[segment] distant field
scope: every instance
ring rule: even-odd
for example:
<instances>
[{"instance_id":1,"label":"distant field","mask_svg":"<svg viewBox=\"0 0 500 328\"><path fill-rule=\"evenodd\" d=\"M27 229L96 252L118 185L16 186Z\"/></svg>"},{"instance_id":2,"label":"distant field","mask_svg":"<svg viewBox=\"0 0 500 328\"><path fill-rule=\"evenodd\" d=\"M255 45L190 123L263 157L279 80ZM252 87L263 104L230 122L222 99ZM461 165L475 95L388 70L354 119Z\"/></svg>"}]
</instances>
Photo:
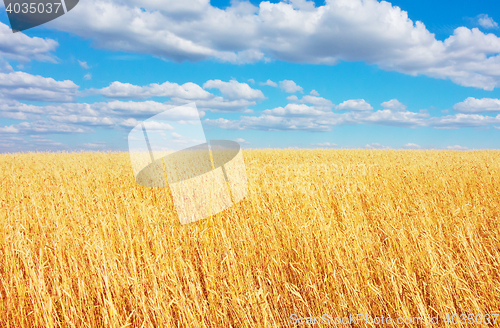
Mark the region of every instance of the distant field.
<instances>
[{"instance_id":1,"label":"distant field","mask_svg":"<svg viewBox=\"0 0 500 328\"><path fill-rule=\"evenodd\" d=\"M135 183L128 153L37 153L0 155L0 327L202 327L292 327L292 319L329 315L333 318L361 314L373 317L426 317L439 315L439 327L456 325L443 323L447 315L491 315L500 314L500 151L291 150L251 150L244 153L250 191L246 199L221 214L188 225L180 226L168 189L141 187ZM352 327L370 327L362 321ZM465 326L480 327L475 321Z\"/></svg>"}]
</instances>

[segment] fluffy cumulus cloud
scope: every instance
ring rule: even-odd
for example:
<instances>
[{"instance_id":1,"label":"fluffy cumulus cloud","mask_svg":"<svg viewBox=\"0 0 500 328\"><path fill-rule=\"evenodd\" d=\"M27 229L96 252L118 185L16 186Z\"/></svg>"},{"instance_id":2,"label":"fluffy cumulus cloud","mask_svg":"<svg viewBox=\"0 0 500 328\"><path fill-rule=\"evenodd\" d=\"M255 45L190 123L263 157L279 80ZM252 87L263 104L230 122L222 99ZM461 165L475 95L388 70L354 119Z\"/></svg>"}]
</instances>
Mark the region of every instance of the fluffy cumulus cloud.
<instances>
[{"instance_id":1,"label":"fluffy cumulus cloud","mask_svg":"<svg viewBox=\"0 0 500 328\"><path fill-rule=\"evenodd\" d=\"M0 133L20 133L24 134L37 133L51 133L49 134L58 133L88 133L93 131L89 128L70 124L42 121L35 121L33 122L21 122L21 123L8 126L0 126Z\"/></svg>"},{"instance_id":2,"label":"fluffy cumulus cloud","mask_svg":"<svg viewBox=\"0 0 500 328\"><path fill-rule=\"evenodd\" d=\"M373 109L373 107L367 102L363 99L353 99L351 100L347 100L343 102L336 106L337 111L338 110L357 111L369 111Z\"/></svg>"},{"instance_id":3,"label":"fluffy cumulus cloud","mask_svg":"<svg viewBox=\"0 0 500 328\"><path fill-rule=\"evenodd\" d=\"M166 120L191 123L203 118L207 109L216 112L252 112L248 107L256 104L256 100L265 99L262 91L250 88L247 84L234 81L225 82L213 79L205 84L205 88L218 88L225 97L214 95L194 83L177 84L168 82L143 86L137 86L116 81L106 88L95 90L78 91L78 86L71 81L59 81L22 72L0 73L0 118L14 119L24 121L20 123L0 126L0 136L6 140L4 144L11 145L14 141L8 136L13 134L26 136L35 133L91 133L93 126L110 129L126 130L137 125L143 120L162 112ZM146 98L156 96L170 97L169 101L161 102L151 100L135 101L113 100L93 103L75 102L77 95L92 95L98 93L110 98ZM186 111L182 106L195 101L199 112ZM37 105L22 103L27 100L46 101L52 102L46 105ZM156 128L164 130L172 129L168 124Z\"/></svg>"},{"instance_id":4,"label":"fluffy cumulus cloud","mask_svg":"<svg viewBox=\"0 0 500 328\"><path fill-rule=\"evenodd\" d=\"M238 138L233 141L235 141L239 143L240 144L250 144L249 142L242 138Z\"/></svg>"},{"instance_id":5,"label":"fluffy cumulus cloud","mask_svg":"<svg viewBox=\"0 0 500 328\"><path fill-rule=\"evenodd\" d=\"M427 126L427 121L429 117L429 114L425 112L397 111L394 111L387 109L374 112L354 113L353 112L352 121L358 124L370 124L390 126L414 128L417 127Z\"/></svg>"},{"instance_id":6,"label":"fluffy cumulus cloud","mask_svg":"<svg viewBox=\"0 0 500 328\"><path fill-rule=\"evenodd\" d=\"M239 120L228 120L223 118L215 119L208 119L204 120L204 124L230 130L252 130L275 131L302 131L319 132L328 131L332 128L328 123L315 120L309 118L277 116L265 114L257 117L253 116L244 116Z\"/></svg>"},{"instance_id":7,"label":"fluffy cumulus cloud","mask_svg":"<svg viewBox=\"0 0 500 328\"><path fill-rule=\"evenodd\" d=\"M227 100L223 97L215 97L207 100L195 100L196 105L198 109L202 111L221 112L240 112L251 113L254 111L248 108L248 107L256 105L256 101L251 101L244 99L231 100ZM170 102L166 103L167 104L178 106L192 102L192 100L183 99L179 98L172 98Z\"/></svg>"},{"instance_id":8,"label":"fluffy cumulus cloud","mask_svg":"<svg viewBox=\"0 0 500 328\"><path fill-rule=\"evenodd\" d=\"M408 143L403 146L403 147L407 149L419 149L423 148L419 145L414 143Z\"/></svg>"},{"instance_id":9,"label":"fluffy cumulus cloud","mask_svg":"<svg viewBox=\"0 0 500 328\"><path fill-rule=\"evenodd\" d=\"M123 101L112 101L110 102L104 102L89 104L77 104L82 107L88 107L88 112L95 112L99 115L106 115L122 117L128 117L147 118L155 114L161 113L165 112L165 118L172 121L189 120L195 120L200 117L191 111L187 111L181 107L174 105L152 101L144 101L140 102L130 101L125 102ZM74 110L75 105L70 109Z\"/></svg>"},{"instance_id":10,"label":"fluffy cumulus cloud","mask_svg":"<svg viewBox=\"0 0 500 328\"><path fill-rule=\"evenodd\" d=\"M467 99L454 105L453 108L456 112L465 113L479 113L496 112L500 112L500 99L496 99L488 98L477 99L473 97L468 97Z\"/></svg>"},{"instance_id":11,"label":"fluffy cumulus cloud","mask_svg":"<svg viewBox=\"0 0 500 328\"><path fill-rule=\"evenodd\" d=\"M226 129L237 130L295 130L314 131L318 132L331 130L333 126L350 125L377 125L412 128L425 127L440 129L479 128L500 124L500 114L496 116L490 116L474 114L459 114L440 117L432 117L425 111L416 112L408 111L392 111L388 109L383 110L339 113L317 111L314 107L298 104L294 105L306 107L293 107L289 105L265 111L261 116L243 116L238 120L216 119L205 119L206 124Z\"/></svg>"},{"instance_id":12,"label":"fluffy cumulus cloud","mask_svg":"<svg viewBox=\"0 0 500 328\"><path fill-rule=\"evenodd\" d=\"M260 100L265 98L261 90L253 89L246 83L241 83L235 80L233 80L226 82L219 80L210 80L203 84L203 89L210 89L214 88L219 89L224 97L230 100L238 99L253 100Z\"/></svg>"},{"instance_id":13,"label":"fluffy cumulus cloud","mask_svg":"<svg viewBox=\"0 0 500 328\"><path fill-rule=\"evenodd\" d=\"M260 82L260 85L265 85L273 87L277 87L278 86L277 83L273 82L273 81L269 79L265 82Z\"/></svg>"},{"instance_id":14,"label":"fluffy cumulus cloud","mask_svg":"<svg viewBox=\"0 0 500 328\"><path fill-rule=\"evenodd\" d=\"M282 90L288 93L303 92L303 88L296 84L294 81L290 80L284 80L279 82L279 85Z\"/></svg>"},{"instance_id":15,"label":"fluffy cumulus cloud","mask_svg":"<svg viewBox=\"0 0 500 328\"><path fill-rule=\"evenodd\" d=\"M54 122L65 123L81 124L86 125L105 126L109 126L114 124L114 122L111 118L107 117L100 117L88 116L72 114L73 115L66 115L62 116L58 115L54 115L50 117Z\"/></svg>"},{"instance_id":16,"label":"fluffy cumulus cloud","mask_svg":"<svg viewBox=\"0 0 500 328\"><path fill-rule=\"evenodd\" d=\"M411 128L428 127L439 129L484 128L500 124L500 115L492 116L473 114L458 114L439 117L430 115L425 109L418 112L408 111L404 105L396 99L381 103L384 109L375 111L366 107L362 101L344 101L341 108L350 110L340 113L332 112L331 108L295 103L290 103L283 107L277 107L273 109L264 110L260 116L242 116L239 120L217 119L206 119L205 124L231 130L295 130L314 131L318 132L331 130L334 126L349 125L376 125ZM291 95L287 100L297 102L299 98ZM404 148L420 148L415 144L407 144ZM358 108L364 106L363 110Z\"/></svg>"},{"instance_id":17,"label":"fluffy cumulus cloud","mask_svg":"<svg viewBox=\"0 0 500 328\"><path fill-rule=\"evenodd\" d=\"M69 80L61 81L57 81L51 78L46 78L41 76L37 76L22 72L12 72L8 73L0 73L0 95L6 98L21 100L44 101L69 102L75 100L78 87L75 83Z\"/></svg>"},{"instance_id":18,"label":"fluffy cumulus cloud","mask_svg":"<svg viewBox=\"0 0 500 328\"><path fill-rule=\"evenodd\" d=\"M61 81L20 72L0 73L0 117L25 121L20 123L0 126L0 143L7 144L15 143L15 136L41 135L49 133L91 133L93 127L98 127L125 131L137 125L142 121L158 113L165 113L167 120L183 122L194 122L204 117L205 111L220 112L236 112L251 113L250 107L265 98L261 91L251 88L248 84L235 81L208 80L202 87L193 83L178 84L169 82L139 86L116 81L107 87L96 90L87 90L88 94L101 94L112 99L108 101L91 103L75 103L75 98L79 93L78 86L71 81ZM329 131L336 126L347 125L378 125L413 128L426 127L441 129L476 128L500 127L500 114L495 116L490 113L500 112L500 100L489 98L478 99L470 97L454 106L455 115L432 116L425 110L417 112L411 111L396 98L382 103L383 110L374 110L370 104L362 99L353 99L344 101L336 106L329 100L312 91L309 95L304 95L300 98L294 95L287 97L289 103L284 106L265 110L253 116L242 115L239 119L212 118L203 120L207 125L232 130L296 131L300 130L314 132ZM23 100L44 100L58 103L39 105L25 104ZM181 106L195 101L199 112L185 111ZM143 99L157 96L170 97L169 101L161 102ZM288 80L288 85L282 88L291 88L296 91L303 91L295 82ZM167 124L150 127L163 130L171 130L172 126ZM205 89L218 89L223 96L216 96ZM406 144L405 148L420 148L414 144ZM55 146L47 139L44 144ZM370 148L377 148L375 144L369 144ZM134 97L143 101L131 101ZM112 98L121 98L129 100L116 100ZM329 146L324 143L316 146ZM178 137L179 142L185 139Z\"/></svg>"},{"instance_id":19,"label":"fluffy cumulus cloud","mask_svg":"<svg viewBox=\"0 0 500 328\"><path fill-rule=\"evenodd\" d=\"M58 47L58 43L54 40L50 39L44 39L37 37L29 37L20 32L16 33L12 33L12 31L7 25L0 22L0 65L1 67L2 61L13 60L20 62L27 62L31 60L56 62L56 58L52 53Z\"/></svg>"},{"instance_id":20,"label":"fluffy cumulus cloud","mask_svg":"<svg viewBox=\"0 0 500 328\"><path fill-rule=\"evenodd\" d=\"M166 1L110 0L90 0L81 3L75 8L72 15L66 15L48 23L47 26L71 32L92 40L96 46L118 51L146 53L178 62L203 60L211 58L225 62L242 63L273 59L294 62L321 64L335 64L341 61L363 61L369 64L376 64L382 69L442 79L449 79L458 84L491 90L500 83L500 38L492 34L486 34L475 28L458 27L445 41L438 40L426 28L423 22L410 20L406 12L386 1L366 0L327 0L324 5L316 7L312 1L303 0L272 3L264 0L257 7L246 1L234 1L227 8L222 9L211 6L209 0ZM484 26L496 26L491 18L484 16L481 21Z\"/></svg>"},{"instance_id":21,"label":"fluffy cumulus cloud","mask_svg":"<svg viewBox=\"0 0 500 328\"><path fill-rule=\"evenodd\" d=\"M190 82L180 85L176 83L166 82L162 84L158 84L154 83L146 86L139 86L117 81L113 82L110 86L96 90L89 90L90 93L96 93L101 94L109 98L120 99L143 99L153 97L168 97L171 99L164 105L175 106L179 106L195 101L199 110L203 111L224 112L244 112L249 113L253 111L247 107L256 105L256 101L265 99L264 94L259 90L251 88L247 83L241 83L234 80L227 82L219 80L209 80L201 87L194 83ZM219 89L223 96L217 96L204 89Z\"/></svg>"},{"instance_id":22,"label":"fluffy cumulus cloud","mask_svg":"<svg viewBox=\"0 0 500 328\"><path fill-rule=\"evenodd\" d=\"M333 107L333 103L329 100L322 97L317 96L307 95L303 96L300 100L297 96L294 95L287 97L287 100L294 102L298 102L307 104L311 104L315 106L317 107L315 108L323 108L323 110L329 109Z\"/></svg>"},{"instance_id":23,"label":"fluffy cumulus cloud","mask_svg":"<svg viewBox=\"0 0 500 328\"><path fill-rule=\"evenodd\" d=\"M500 114L495 117L491 116L482 115L474 114L461 114L444 116L442 117L434 117L430 119L426 123L427 126L429 126L440 129L447 129L470 128L475 128L484 127L500 123Z\"/></svg>"},{"instance_id":24,"label":"fluffy cumulus cloud","mask_svg":"<svg viewBox=\"0 0 500 328\"><path fill-rule=\"evenodd\" d=\"M478 22L479 25L487 29L498 28L498 23L497 23L490 17L486 14L481 14L477 16Z\"/></svg>"},{"instance_id":25,"label":"fluffy cumulus cloud","mask_svg":"<svg viewBox=\"0 0 500 328\"><path fill-rule=\"evenodd\" d=\"M381 103L381 106L385 109L393 111L405 111L407 107L396 99L394 99Z\"/></svg>"},{"instance_id":26,"label":"fluffy cumulus cloud","mask_svg":"<svg viewBox=\"0 0 500 328\"><path fill-rule=\"evenodd\" d=\"M58 43L51 39L44 39L37 37L29 37L22 33L13 33L7 25L0 22L0 73L9 73L14 71L10 62L12 61L16 61L20 63L25 63L32 60L55 62L58 60L52 53L58 47ZM0 79L5 77L3 75Z\"/></svg>"},{"instance_id":27,"label":"fluffy cumulus cloud","mask_svg":"<svg viewBox=\"0 0 500 328\"><path fill-rule=\"evenodd\" d=\"M278 116L317 116L325 114L325 110L321 110L314 106L309 106L305 104L295 104L291 103L293 104L288 104L284 107L279 107L272 109L268 110L264 110L264 114Z\"/></svg>"},{"instance_id":28,"label":"fluffy cumulus cloud","mask_svg":"<svg viewBox=\"0 0 500 328\"><path fill-rule=\"evenodd\" d=\"M301 104L289 104L286 106L264 111L261 116L243 116L238 120L216 119L208 119L204 120L205 124L232 130L266 130L270 131L277 130L299 130L315 132L330 131L333 126L367 124L406 127L412 128L427 125L428 114L424 113L402 112L392 112L389 110L385 110L374 112L351 112L340 114L331 112L319 111L313 107Z\"/></svg>"},{"instance_id":29,"label":"fluffy cumulus cloud","mask_svg":"<svg viewBox=\"0 0 500 328\"><path fill-rule=\"evenodd\" d=\"M39 118L40 115L47 115L52 121L88 125L102 125L109 126L117 124L125 119L130 118L145 119L159 113L165 113L165 118L172 121L190 121L197 120L205 114L201 112L197 115L191 111L186 111L180 106L150 101L135 102L133 101L122 101L98 102L90 104L84 103L65 103L58 105L50 105L42 106L30 105L11 100L0 100L0 117L17 118L12 116L19 115L18 119Z\"/></svg>"},{"instance_id":30,"label":"fluffy cumulus cloud","mask_svg":"<svg viewBox=\"0 0 500 328\"><path fill-rule=\"evenodd\" d=\"M214 96L205 90L198 85L194 83L189 82L182 85L176 84L178 83L164 82L163 84L153 83L146 86L139 86L128 83L124 83L116 81L107 87L93 91L103 95L108 98L121 99L143 99L153 97L172 97L186 99L208 99Z\"/></svg>"}]
</instances>

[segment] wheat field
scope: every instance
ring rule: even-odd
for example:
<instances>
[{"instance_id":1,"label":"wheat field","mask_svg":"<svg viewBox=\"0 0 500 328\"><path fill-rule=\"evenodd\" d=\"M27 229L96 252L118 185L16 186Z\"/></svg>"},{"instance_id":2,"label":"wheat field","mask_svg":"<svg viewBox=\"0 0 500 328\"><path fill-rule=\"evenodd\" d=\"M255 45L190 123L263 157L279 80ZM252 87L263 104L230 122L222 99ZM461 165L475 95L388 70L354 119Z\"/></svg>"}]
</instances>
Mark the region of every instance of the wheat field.
<instances>
[{"instance_id":1,"label":"wheat field","mask_svg":"<svg viewBox=\"0 0 500 328\"><path fill-rule=\"evenodd\" d=\"M135 183L128 153L24 153L0 155L0 327L319 327L336 326L317 322L299 325L292 318L352 316L419 317L440 316L438 325L407 323L382 326L457 327L441 320L447 316L500 314L500 151L299 150L244 150L249 189L247 197L230 209L192 224L180 225L167 188L143 188ZM371 327L376 325L365 320L341 326ZM487 326L482 324L468 322L464 326Z\"/></svg>"}]
</instances>

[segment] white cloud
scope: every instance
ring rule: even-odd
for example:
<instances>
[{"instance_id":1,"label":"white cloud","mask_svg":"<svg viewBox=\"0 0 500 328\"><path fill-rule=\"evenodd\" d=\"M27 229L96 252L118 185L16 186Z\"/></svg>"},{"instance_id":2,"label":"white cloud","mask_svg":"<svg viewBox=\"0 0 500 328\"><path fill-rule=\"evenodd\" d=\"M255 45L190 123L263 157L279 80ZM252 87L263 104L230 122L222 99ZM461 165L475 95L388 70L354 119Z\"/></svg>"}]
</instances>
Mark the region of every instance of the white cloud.
<instances>
[{"instance_id":1,"label":"white cloud","mask_svg":"<svg viewBox=\"0 0 500 328\"><path fill-rule=\"evenodd\" d=\"M101 94L109 98L122 99L143 99L151 97L171 97L170 101L163 104L162 106L177 106L189 103L195 101L197 107L200 111L227 112L253 112L247 107L256 105L256 100L260 100L265 98L263 94L260 90L252 89L248 84L235 81L225 82L218 80L209 80L204 85L205 88L218 88L226 98L213 95L196 84L191 82L180 85L176 83L166 82L162 84L158 84L154 83L146 86L139 86L117 81L113 82L110 86L97 90L90 90L90 92ZM153 107L157 108L159 103L155 103Z\"/></svg>"},{"instance_id":2,"label":"white cloud","mask_svg":"<svg viewBox=\"0 0 500 328\"><path fill-rule=\"evenodd\" d=\"M273 82L273 81L269 79L265 82L260 82L260 85L265 85L273 87L277 87L278 86L277 83Z\"/></svg>"},{"instance_id":3,"label":"white cloud","mask_svg":"<svg viewBox=\"0 0 500 328\"><path fill-rule=\"evenodd\" d=\"M24 104L13 100L4 100L0 99L0 114L5 113L18 113L41 114L51 115L65 117L63 116L71 117L75 115L83 117L99 117L103 119L108 118L110 119L127 117L146 118L156 114L165 112L166 118L173 121L192 120L197 120L205 115L201 110L198 116L191 111L185 111L181 106L151 101L146 101L138 102L130 101L126 102L122 101L98 102L90 104L84 103L65 103L58 105L37 106Z\"/></svg>"},{"instance_id":4,"label":"white cloud","mask_svg":"<svg viewBox=\"0 0 500 328\"><path fill-rule=\"evenodd\" d=\"M88 62L78 60L79 65L84 69L86 69L86 70L90 68L90 66L86 63Z\"/></svg>"},{"instance_id":5,"label":"white cloud","mask_svg":"<svg viewBox=\"0 0 500 328\"><path fill-rule=\"evenodd\" d=\"M78 115L72 114L74 115L68 115L60 116L54 115L50 117L54 122L79 124L86 125L110 126L109 125L114 125L114 121L108 117L104 117L86 116Z\"/></svg>"},{"instance_id":6,"label":"white cloud","mask_svg":"<svg viewBox=\"0 0 500 328\"><path fill-rule=\"evenodd\" d=\"M487 29L498 28L498 24L490 17L486 14L481 14L477 16L478 22L479 25Z\"/></svg>"},{"instance_id":7,"label":"white cloud","mask_svg":"<svg viewBox=\"0 0 500 328\"><path fill-rule=\"evenodd\" d=\"M468 150L468 147L464 147L459 145L456 145L452 146L447 146L446 149L451 150Z\"/></svg>"},{"instance_id":8,"label":"white cloud","mask_svg":"<svg viewBox=\"0 0 500 328\"><path fill-rule=\"evenodd\" d=\"M2 112L4 111L0 112L0 117L4 118L20 120L36 120L40 119L40 116L38 115L34 115L21 112Z\"/></svg>"},{"instance_id":9,"label":"white cloud","mask_svg":"<svg viewBox=\"0 0 500 328\"><path fill-rule=\"evenodd\" d=\"M424 112L415 113L408 111L400 111L382 110L374 112L365 111L355 112L348 112L340 114L329 111L322 111L313 106L308 106L304 104L289 104L284 107L278 107L271 110L265 110L261 116L242 116L240 120L214 119L206 119L207 124L217 126L224 129L245 130L293 130L316 131L329 131L332 126L368 124L414 128L417 127L429 126L431 124L441 124L446 127L447 122L431 121L428 113Z\"/></svg>"},{"instance_id":10,"label":"white cloud","mask_svg":"<svg viewBox=\"0 0 500 328\"><path fill-rule=\"evenodd\" d=\"M62 123L58 124L54 122L38 121L33 122L24 122L10 126L0 127L0 132L29 134L32 133L88 133L92 131L91 129L85 127Z\"/></svg>"},{"instance_id":11,"label":"white cloud","mask_svg":"<svg viewBox=\"0 0 500 328\"><path fill-rule=\"evenodd\" d=\"M150 121L145 121L144 123L144 127L149 131L159 131L172 130L175 128L169 124L164 122ZM171 134L175 134L175 132Z\"/></svg>"},{"instance_id":12,"label":"white cloud","mask_svg":"<svg viewBox=\"0 0 500 328\"><path fill-rule=\"evenodd\" d=\"M253 79L248 79L249 82L253 84L255 83L255 80Z\"/></svg>"},{"instance_id":13,"label":"white cloud","mask_svg":"<svg viewBox=\"0 0 500 328\"><path fill-rule=\"evenodd\" d=\"M450 129L482 127L500 123L500 114L495 117L475 114L457 114L455 115L451 115L440 117L434 117L430 119L426 123L427 126L429 126L440 129Z\"/></svg>"},{"instance_id":14,"label":"white cloud","mask_svg":"<svg viewBox=\"0 0 500 328\"><path fill-rule=\"evenodd\" d=\"M13 70L12 66L4 59L0 57L0 72L12 72Z\"/></svg>"},{"instance_id":15,"label":"white cloud","mask_svg":"<svg viewBox=\"0 0 500 328\"><path fill-rule=\"evenodd\" d=\"M240 144L251 144L244 139L242 138L238 138L234 140Z\"/></svg>"},{"instance_id":16,"label":"white cloud","mask_svg":"<svg viewBox=\"0 0 500 328\"><path fill-rule=\"evenodd\" d=\"M27 62L31 60L56 62L56 57L50 53L55 51L58 46L57 42L51 39L44 39L37 37L29 37L22 33L21 32L13 33L9 26L0 22L0 59L3 58L7 60L15 60L21 62Z\"/></svg>"},{"instance_id":17,"label":"white cloud","mask_svg":"<svg viewBox=\"0 0 500 328\"><path fill-rule=\"evenodd\" d=\"M274 116L266 114L258 117L244 116L239 120L229 120L221 118L217 119L207 119L203 122L207 125L214 126L225 129L234 130L247 130L280 131L291 131L296 130L316 132L325 131L330 131L330 125L318 123L309 118L291 118Z\"/></svg>"},{"instance_id":18,"label":"white cloud","mask_svg":"<svg viewBox=\"0 0 500 328\"><path fill-rule=\"evenodd\" d=\"M373 143L369 144L366 144L365 147L367 149L390 149L390 147L384 146L378 143Z\"/></svg>"},{"instance_id":19,"label":"white cloud","mask_svg":"<svg viewBox=\"0 0 500 328\"><path fill-rule=\"evenodd\" d=\"M353 113L352 120L358 124L373 124L390 126L407 127L413 127L426 126L428 123L429 114L425 112L421 112L417 113L408 111L394 111L387 109L372 112L365 112Z\"/></svg>"},{"instance_id":20,"label":"white cloud","mask_svg":"<svg viewBox=\"0 0 500 328\"><path fill-rule=\"evenodd\" d=\"M287 96L287 100L295 102L310 104L314 105L317 109L320 107L324 109L324 110L333 108L333 103L329 100L321 97L309 95L305 95L300 100L296 95L292 95L288 97Z\"/></svg>"},{"instance_id":21,"label":"white cloud","mask_svg":"<svg viewBox=\"0 0 500 328\"><path fill-rule=\"evenodd\" d=\"M193 82L190 82L180 85L176 83L166 82L162 84L153 83L146 86L140 86L115 81L109 86L95 91L109 98L120 99L143 99L153 97L175 97L185 99L208 99L214 96Z\"/></svg>"},{"instance_id":22,"label":"white cloud","mask_svg":"<svg viewBox=\"0 0 500 328\"><path fill-rule=\"evenodd\" d=\"M69 80L61 81L57 81L51 78L47 78L37 75L33 75L23 72L13 72L9 73L0 73L0 95L12 99L22 100L43 101L69 102L75 100L78 87L75 83Z\"/></svg>"},{"instance_id":23,"label":"white cloud","mask_svg":"<svg viewBox=\"0 0 500 328\"><path fill-rule=\"evenodd\" d=\"M125 120L123 120L120 124L121 126L128 127L134 127L141 123L141 121L139 121L133 118L129 118Z\"/></svg>"},{"instance_id":24,"label":"white cloud","mask_svg":"<svg viewBox=\"0 0 500 328\"><path fill-rule=\"evenodd\" d=\"M461 113L479 113L496 112L500 112L500 99L496 99L488 98L477 99L473 97L469 97L463 101L456 104L453 107L454 110Z\"/></svg>"},{"instance_id":25,"label":"white cloud","mask_svg":"<svg viewBox=\"0 0 500 328\"><path fill-rule=\"evenodd\" d=\"M303 92L303 88L299 86L292 80L284 80L279 82L279 85L282 90L288 93Z\"/></svg>"},{"instance_id":26,"label":"white cloud","mask_svg":"<svg viewBox=\"0 0 500 328\"><path fill-rule=\"evenodd\" d=\"M215 59L235 63L274 59L292 62L320 64L334 64L340 61L363 61L369 64L375 64L384 69L412 75L424 75L435 78L451 80L459 85L476 87L491 90L500 83L500 38L492 34L485 34L476 28L459 27L444 41L437 40L420 21L412 22L405 11L385 1L367 0L327 0L325 5L316 7L309 1L296 1L273 3L264 0L257 7L247 2L234 1L225 9L213 8L208 0L177 1L99 0L90 0L78 4L78 15L66 15L47 23L48 27L58 28L91 39L95 46L120 51L150 54L175 61Z\"/></svg>"},{"instance_id":27,"label":"white cloud","mask_svg":"<svg viewBox=\"0 0 500 328\"><path fill-rule=\"evenodd\" d=\"M319 96L319 94L316 90L312 89L314 90L311 90L310 95L315 96Z\"/></svg>"},{"instance_id":28,"label":"white cloud","mask_svg":"<svg viewBox=\"0 0 500 328\"><path fill-rule=\"evenodd\" d=\"M392 99L392 100L381 103L381 106L385 109L393 111L405 111L407 107L396 99Z\"/></svg>"},{"instance_id":29,"label":"white cloud","mask_svg":"<svg viewBox=\"0 0 500 328\"><path fill-rule=\"evenodd\" d=\"M279 107L269 110L264 110L264 114L268 115L279 116L316 116L325 114L325 110L318 109L317 107L305 105L306 104L288 104L284 107Z\"/></svg>"},{"instance_id":30,"label":"white cloud","mask_svg":"<svg viewBox=\"0 0 500 328\"><path fill-rule=\"evenodd\" d=\"M18 133L19 131L19 129L13 125L9 126L0 126L0 132L3 133Z\"/></svg>"},{"instance_id":31,"label":"white cloud","mask_svg":"<svg viewBox=\"0 0 500 328\"><path fill-rule=\"evenodd\" d=\"M92 77L93 76L89 73L83 76L84 80L90 80Z\"/></svg>"},{"instance_id":32,"label":"white cloud","mask_svg":"<svg viewBox=\"0 0 500 328\"><path fill-rule=\"evenodd\" d=\"M181 107L172 104L149 101L136 102L132 101L125 102L121 101L110 101L112 102L95 103L90 105L90 109L95 109L97 112L102 113L123 116L148 117L154 114L166 112L164 118L173 121L184 120L195 120L200 118L196 114L191 111L187 111Z\"/></svg>"},{"instance_id":33,"label":"white cloud","mask_svg":"<svg viewBox=\"0 0 500 328\"><path fill-rule=\"evenodd\" d=\"M496 116L490 116L475 114L460 114L437 117L431 117L427 111L413 112L405 110L401 112L401 106L396 103L391 103L396 110L387 109L375 111L349 111L341 113L333 113L330 108L299 103L290 103L285 106L266 110L259 116L243 116L238 120L217 119L205 120L209 124L227 129L246 130L284 130L329 131L333 126L352 125L378 125L413 128L420 127L428 127L440 129L479 128L500 125L500 114ZM64 103L57 105L40 106L24 104L14 100L0 99L0 117L24 120L34 120L39 121L41 115L48 115L49 123L54 125L69 124L74 128L79 127L87 130L88 126L101 126L109 128L126 127L133 127L137 125L139 120L143 120L161 112L166 112L169 120L182 122L197 120L205 115L203 110L222 111L245 111L248 105L255 104L246 100L225 101L221 96L205 101L196 101L199 115L195 115L190 111L188 116L180 105L187 104L188 100L174 98L170 101L163 103L152 101L120 101L98 102L90 104L84 103ZM7 131L22 130L19 125L1 128ZM307 97L320 98L312 96L304 96L303 99ZM293 98L298 102L299 98Z\"/></svg>"},{"instance_id":34,"label":"white cloud","mask_svg":"<svg viewBox=\"0 0 500 328\"><path fill-rule=\"evenodd\" d=\"M3 112L15 112L32 113L39 114L44 113L44 107L37 106L24 104L19 102L15 100L3 99L0 98L0 111Z\"/></svg>"},{"instance_id":35,"label":"white cloud","mask_svg":"<svg viewBox=\"0 0 500 328\"><path fill-rule=\"evenodd\" d=\"M414 143L408 143L404 145L404 148L411 149L419 149L423 148L419 145Z\"/></svg>"},{"instance_id":36,"label":"white cloud","mask_svg":"<svg viewBox=\"0 0 500 328\"><path fill-rule=\"evenodd\" d=\"M230 100L242 99L249 100L260 100L265 98L261 90L253 89L246 83L241 83L233 80L226 82L219 80L210 80L203 84L203 89L209 89L214 88L219 89L223 96Z\"/></svg>"},{"instance_id":37,"label":"white cloud","mask_svg":"<svg viewBox=\"0 0 500 328\"><path fill-rule=\"evenodd\" d=\"M500 126L495 126L493 127L497 130L500 130Z\"/></svg>"},{"instance_id":38,"label":"white cloud","mask_svg":"<svg viewBox=\"0 0 500 328\"><path fill-rule=\"evenodd\" d=\"M211 6L207 0L175 1L138 1L130 0L120 1L92 0L87 3L82 3L77 7L78 15L74 15L68 20L64 15L62 21L52 21L46 24L49 27L70 31L88 38L92 38L97 46L120 51L146 53L180 62L186 60L198 60L212 58L239 64L259 61L263 59L264 55L259 49L243 47L234 50L234 42L244 44L240 34L245 32L245 27L236 25L249 23L252 12L248 10L249 6L235 4L227 11L221 10ZM224 46L231 50L223 50ZM92 23L86 20L92 18ZM86 31L79 30L86 27ZM232 31L226 30L228 26Z\"/></svg>"},{"instance_id":39,"label":"white cloud","mask_svg":"<svg viewBox=\"0 0 500 328\"><path fill-rule=\"evenodd\" d=\"M247 107L251 106L256 105L256 102L243 99L230 101L226 100L222 97L215 97L208 100L195 100L196 105L198 109L202 111L223 112L242 112L249 113L254 112ZM169 104L175 105L179 105L186 104L192 102L191 100L182 99L178 98L172 98Z\"/></svg>"},{"instance_id":40,"label":"white cloud","mask_svg":"<svg viewBox=\"0 0 500 328\"><path fill-rule=\"evenodd\" d=\"M338 110L355 111L369 111L373 109L373 107L367 102L363 99L354 99L350 100L347 100L336 106L337 111Z\"/></svg>"}]
</instances>

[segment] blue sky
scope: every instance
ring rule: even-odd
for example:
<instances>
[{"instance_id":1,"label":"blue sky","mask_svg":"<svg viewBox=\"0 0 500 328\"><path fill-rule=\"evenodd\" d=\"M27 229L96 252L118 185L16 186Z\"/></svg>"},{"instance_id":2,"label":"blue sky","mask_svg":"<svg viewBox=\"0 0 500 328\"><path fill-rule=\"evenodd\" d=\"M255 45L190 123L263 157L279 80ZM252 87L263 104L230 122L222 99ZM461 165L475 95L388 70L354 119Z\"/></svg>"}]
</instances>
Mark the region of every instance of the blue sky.
<instances>
[{"instance_id":1,"label":"blue sky","mask_svg":"<svg viewBox=\"0 0 500 328\"><path fill-rule=\"evenodd\" d=\"M186 1L84 0L64 16L43 25L15 34L11 32L4 6L0 7L0 152L58 150L128 150L127 135L139 122L163 111L179 111L178 106L194 101L203 115L202 123L209 138L237 140L246 148L289 148L500 149L500 28L500 11L493 1L400 1L388 2L350 0L266 2L190 0Z\"/></svg>"}]
</instances>

